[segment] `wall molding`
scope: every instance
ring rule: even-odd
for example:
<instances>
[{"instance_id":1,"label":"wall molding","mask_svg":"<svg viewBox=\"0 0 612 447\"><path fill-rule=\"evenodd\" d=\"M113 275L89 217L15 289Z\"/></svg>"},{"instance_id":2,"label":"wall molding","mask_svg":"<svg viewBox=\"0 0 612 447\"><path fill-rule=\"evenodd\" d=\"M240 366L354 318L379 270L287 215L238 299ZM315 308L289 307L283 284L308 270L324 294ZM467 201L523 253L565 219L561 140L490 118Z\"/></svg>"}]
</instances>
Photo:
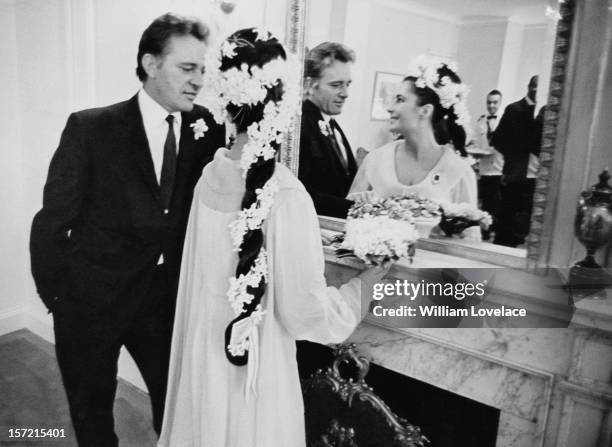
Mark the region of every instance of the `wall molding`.
<instances>
[{"instance_id":1,"label":"wall molding","mask_svg":"<svg viewBox=\"0 0 612 447\"><path fill-rule=\"evenodd\" d=\"M0 336L26 327L26 318L27 306L21 306L13 307L0 313Z\"/></svg>"}]
</instances>

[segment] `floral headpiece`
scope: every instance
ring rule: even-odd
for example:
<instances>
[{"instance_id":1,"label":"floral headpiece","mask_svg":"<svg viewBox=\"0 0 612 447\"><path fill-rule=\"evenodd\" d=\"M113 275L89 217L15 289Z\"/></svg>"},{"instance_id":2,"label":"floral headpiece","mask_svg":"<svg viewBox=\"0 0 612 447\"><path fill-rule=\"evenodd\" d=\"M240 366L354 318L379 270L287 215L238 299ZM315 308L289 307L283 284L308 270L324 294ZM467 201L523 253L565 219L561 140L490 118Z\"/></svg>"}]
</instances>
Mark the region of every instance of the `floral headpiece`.
<instances>
[{"instance_id":1,"label":"floral headpiece","mask_svg":"<svg viewBox=\"0 0 612 447\"><path fill-rule=\"evenodd\" d=\"M445 62L440 59L431 56L421 55L414 59L406 75L412 77L416 78L415 85L418 88L428 88L434 91L439 97L441 106L449 111L452 107L457 118L456 122L464 128L467 133L470 128L470 116L467 107L466 101L469 90L468 86L462 83L456 83L451 80L449 76L440 76L439 70L445 66L451 71L456 72L457 70L456 64L451 62Z\"/></svg>"},{"instance_id":2,"label":"floral headpiece","mask_svg":"<svg viewBox=\"0 0 612 447\"><path fill-rule=\"evenodd\" d=\"M269 101L264 107L262 120L251 124L247 129L248 140L243 148L240 163L244 178L251 166L260 159L267 160L274 159L276 154L274 144L281 144L292 122L300 103L299 88L299 65L293 55L287 53L287 61L277 57L260 67L243 63L239 68L233 67L225 71L221 70L222 59L236 57L236 49L242 46L253 46L252 42L237 37L224 40L216 49L210 51L204 79L203 102L219 124L226 122L228 118L227 105L244 106L254 106L264 101L270 88L282 84L284 94L279 102ZM257 371L258 347L258 336L257 329L265 312L260 303L242 319L238 317L248 312L246 308L256 297L247 290L259 286L262 281L267 281L268 271L266 250L262 246L256 259L248 273L229 278L228 300L238 321L231 325L231 332L227 352L233 356L241 356L252 350L246 387L255 389L255 378ZM229 225L234 251L240 251L245 235L250 231L260 229L273 204L279 184L273 175L263 186L255 191L256 199L249 208L240 211L236 220ZM268 31L255 30L256 40L267 41L273 37Z\"/></svg>"},{"instance_id":3,"label":"floral headpiece","mask_svg":"<svg viewBox=\"0 0 612 447\"><path fill-rule=\"evenodd\" d=\"M262 155L265 161L274 158L276 154L271 142L281 143L294 118L299 102L299 65L295 57L288 52L286 61L278 57L260 67L243 63L240 68L233 67L225 71L220 70L222 58L233 58L236 48L253 44L243 39L223 40L217 49L210 51L204 79L203 96L203 103L212 114L217 123L222 124L228 119L227 105L232 104L239 106L260 104L265 98L270 87L283 83L283 100L276 102L270 101L265 106L262 120L249 126L247 130L248 142L244 148L240 163L244 177L252 164ZM256 30L257 36L256 40L268 41L272 36L268 31Z\"/></svg>"}]
</instances>

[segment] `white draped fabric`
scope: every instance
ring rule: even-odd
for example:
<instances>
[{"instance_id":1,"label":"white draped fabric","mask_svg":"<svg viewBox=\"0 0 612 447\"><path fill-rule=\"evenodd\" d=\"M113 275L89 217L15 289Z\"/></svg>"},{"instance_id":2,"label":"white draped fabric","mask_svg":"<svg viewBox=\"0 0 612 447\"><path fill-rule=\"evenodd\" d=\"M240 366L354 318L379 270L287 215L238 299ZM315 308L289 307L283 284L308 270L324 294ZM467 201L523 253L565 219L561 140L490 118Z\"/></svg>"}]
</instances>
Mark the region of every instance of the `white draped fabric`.
<instances>
[{"instance_id":1,"label":"white draped fabric","mask_svg":"<svg viewBox=\"0 0 612 447\"><path fill-rule=\"evenodd\" d=\"M196 188L185 242L173 337L165 415L159 446L178 447L299 447L305 445L304 411L296 361L295 339L327 343L341 342L349 336L360 320L360 279L353 279L339 289L327 287L324 277L324 261L318 222L312 202L301 183L283 165L277 164L275 174L280 187L264 228L269 274L267 290L262 302L266 312L258 330L258 369L254 378L255 394L246 389L248 366L236 367L225 358L224 335L227 324L235 317L225 294L238 262L238 253L233 251L228 226L236 217L244 190L244 183L238 163L227 158L227 149L219 149L214 160L206 167Z\"/></svg>"}]
</instances>

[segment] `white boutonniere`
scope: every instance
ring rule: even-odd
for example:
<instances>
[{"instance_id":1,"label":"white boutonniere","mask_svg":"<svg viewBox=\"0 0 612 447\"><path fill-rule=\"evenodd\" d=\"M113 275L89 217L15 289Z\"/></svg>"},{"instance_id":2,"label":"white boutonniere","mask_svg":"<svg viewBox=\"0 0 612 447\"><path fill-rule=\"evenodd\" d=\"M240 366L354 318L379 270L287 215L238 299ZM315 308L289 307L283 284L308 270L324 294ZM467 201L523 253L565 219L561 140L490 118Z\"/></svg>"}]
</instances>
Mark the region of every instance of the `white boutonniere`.
<instances>
[{"instance_id":1,"label":"white boutonniere","mask_svg":"<svg viewBox=\"0 0 612 447\"><path fill-rule=\"evenodd\" d=\"M319 120L318 123L321 133L325 136L328 137L330 136L330 130L328 125L325 120Z\"/></svg>"},{"instance_id":2,"label":"white boutonniere","mask_svg":"<svg viewBox=\"0 0 612 447\"><path fill-rule=\"evenodd\" d=\"M204 120L205 119L200 118L195 122L189 125L193 128L194 135L194 139L197 140L203 137L205 133L208 129L208 127Z\"/></svg>"}]
</instances>

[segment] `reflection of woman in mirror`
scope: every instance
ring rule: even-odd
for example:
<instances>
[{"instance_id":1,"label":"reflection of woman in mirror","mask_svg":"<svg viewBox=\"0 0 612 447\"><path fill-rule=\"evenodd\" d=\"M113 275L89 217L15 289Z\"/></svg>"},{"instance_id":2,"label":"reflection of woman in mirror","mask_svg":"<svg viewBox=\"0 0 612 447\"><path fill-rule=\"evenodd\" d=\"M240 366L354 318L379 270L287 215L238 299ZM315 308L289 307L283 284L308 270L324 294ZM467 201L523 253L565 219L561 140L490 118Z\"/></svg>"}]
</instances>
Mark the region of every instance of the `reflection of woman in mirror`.
<instances>
[{"instance_id":1,"label":"reflection of woman in mirror","mask_svg":"<svg viewBox=\"0 0 612 447\"><path fill-rule=\"evenodd\" d=\"M218 62L208 66L204 101L218 122L229 121L228 127L236 129L229 148L219 148L195 189L184 249L173 336L166 404L160 446L245 446L258 447L281 446L305 446L304 412L296 359L296 338L325 344L341 342L349 336L361 319L361 287L380 280L386 271L381 267L370 268L340 288L327 287L324 275L324 260L318 221L312 201L304 187L288 168L275 162L278 136L287 130L299 106L298 66L289 62L282 44L266 32L246 28L235 33L221 45Z\"/></svg>"},{"instance_id":2,"label":"reflection of woman in mirror","mask_svg":"<svg viewBox=\"0 0 612 447\"><path fill-rule=\"evenodd\" d=\"M466 132L463 127L469 125L465 101L465 87L454 70L446 64L430 60L417 61L415 70L405 78L388 108L390 116L390 130L399 134L401 138L372 151L364 160L353 182L348 198L368 200L373 197L384 197L401 194L415 193L438 202L467 203L477 207L477 186L475 174L469 163L458 154L465 155Z\"/></svg>"}]
</instances>

